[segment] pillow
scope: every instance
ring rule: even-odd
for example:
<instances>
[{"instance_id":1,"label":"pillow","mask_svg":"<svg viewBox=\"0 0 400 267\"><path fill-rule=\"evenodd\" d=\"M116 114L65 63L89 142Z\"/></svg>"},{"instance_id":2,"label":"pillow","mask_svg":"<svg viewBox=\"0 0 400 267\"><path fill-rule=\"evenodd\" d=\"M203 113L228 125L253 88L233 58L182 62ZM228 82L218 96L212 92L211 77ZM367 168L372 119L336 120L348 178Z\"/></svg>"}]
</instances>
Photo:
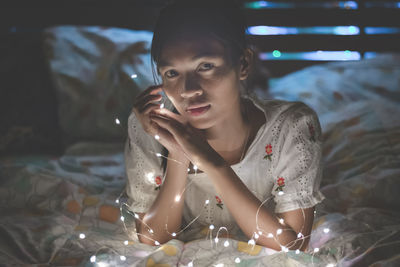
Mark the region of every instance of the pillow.
<instances>
[{"instance_id":1,"label":"pillow","mask_svg":"<svg viewBox=\"0 0 400 267\"><path fill-rule=\"evenodd\" d=\"M154 83L149 52L152 38L152 32L113 28L74 26L60 26L46 29L44 35L44 45L51 74L56 90L58 105L58 115L61 128L67 139L71 141L86 140L109 141L124 140L127 131L126 124L136 95Z\"/></svg>"},{"instance_id":2,"label":"pillow","mask_svg":"<svg viewBox=\"0 0 400 267\"><path fill-rule=\"evenodd\" d=\"M400 56L393 54L388 54L374 58L357 61L334 62L311 66L287 75L281 78L271 79L269 93L273 99L274 98L295 101L301 101L309 105L320 115L327 112L340 110L349 104L360 101L379 99L396 104L400 102L399 96L400 80Z\"/></svg>"}]
</instances>

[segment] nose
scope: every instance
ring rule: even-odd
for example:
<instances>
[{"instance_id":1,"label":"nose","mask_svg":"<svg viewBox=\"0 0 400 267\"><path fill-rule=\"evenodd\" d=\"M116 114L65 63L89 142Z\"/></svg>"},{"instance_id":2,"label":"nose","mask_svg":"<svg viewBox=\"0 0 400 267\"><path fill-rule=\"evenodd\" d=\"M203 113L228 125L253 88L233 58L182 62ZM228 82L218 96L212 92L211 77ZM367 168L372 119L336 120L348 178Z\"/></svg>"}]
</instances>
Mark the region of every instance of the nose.
<instances>
[{"instance_id":1,"label":"nose","mask_svg":"<svg viewBox=\"0 0 400 267\"><path fill-rule=\"evenodd\" d=\"M203 91L196 76L192 74L188 74L184 79L183 84L182 82L183 88L181 93L181 97L186 98L190 98L195 96L199 96L203 94Z\"/></svg>"}]
</instances>

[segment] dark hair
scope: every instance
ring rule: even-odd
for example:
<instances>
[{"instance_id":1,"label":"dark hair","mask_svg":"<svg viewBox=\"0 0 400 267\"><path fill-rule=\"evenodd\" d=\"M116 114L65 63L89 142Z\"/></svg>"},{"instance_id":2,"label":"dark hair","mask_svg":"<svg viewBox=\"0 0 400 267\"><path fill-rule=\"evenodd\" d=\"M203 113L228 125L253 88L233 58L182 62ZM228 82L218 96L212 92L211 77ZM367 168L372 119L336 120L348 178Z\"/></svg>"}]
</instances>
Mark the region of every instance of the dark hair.
<instances>
[{"instance_id":1,"label":"dark hair","mask_svg":"<svg viewBox=\"0 0 400 267\"><path fill-rule=\"evenodd\" d=\"M151 54L154 77L157 70L154 65L159 63L163 47L168 41L182 34L194 33L210 35L220 41L228 50L232 63L238 62L238 60L248 46L248 41L246 37L246 25L243 11L237 3L233 0L176 0L162 9L155 26L151 49Z\"/></svg>"}]
</instances>

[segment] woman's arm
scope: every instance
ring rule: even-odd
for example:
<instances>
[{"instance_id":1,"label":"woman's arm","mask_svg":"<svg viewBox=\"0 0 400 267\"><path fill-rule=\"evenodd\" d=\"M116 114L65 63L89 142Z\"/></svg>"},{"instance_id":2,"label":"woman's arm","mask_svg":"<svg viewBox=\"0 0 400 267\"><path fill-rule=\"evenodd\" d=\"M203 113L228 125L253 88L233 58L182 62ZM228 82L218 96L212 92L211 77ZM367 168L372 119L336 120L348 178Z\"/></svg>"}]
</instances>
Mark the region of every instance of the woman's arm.
<instances>
[{"instance_id":1,"label":"woman's arm","mask_svg":"<svg viewBox=\"0 0 400 267\"><path fill-rule=\"evenodd\" d=\"M280 251L283 245L291 250L298 249L306 250L306 242L301 238L297 238L298 233L302 233L305 236L309 235L313 220L313 208L304 210L304 216L301 210L286 212L279 217L273 212L263 207L259 208L262 202L256 198L243 183L230 166L210 163L203 165L203 169L211 179L218 194L222 199L239 226L249 239L254 238L254 233L262 232L259 238L254 240L256 243ZM279 223L279 218L285 219L283 224ZM274 238L268 238L269 233L273 234ZM278 229L282 229L282 233L278 235Z\"/></svg>"},{"instance_id":2,"label":"woman's arm","mask_svg":"<svg viewBox=\"0 0 400 267\"><path fill-rule=\"evenodd\" d=\"M163 184L160 189L160 191L150 209L146 213L141 215L142 223L137 219L137 231L140 242L152 245L155 245L155 241L157 241L161 244L166 242L173 238L172 233L176 233L180 230L181 224L184 200L184 195L182 194L186 185L187 175L187 170L189 163L186 157L170 155L167 165L165 177ZM176 197L179 197L179 201L176 201Z\"/></svg>"}]
</instances>

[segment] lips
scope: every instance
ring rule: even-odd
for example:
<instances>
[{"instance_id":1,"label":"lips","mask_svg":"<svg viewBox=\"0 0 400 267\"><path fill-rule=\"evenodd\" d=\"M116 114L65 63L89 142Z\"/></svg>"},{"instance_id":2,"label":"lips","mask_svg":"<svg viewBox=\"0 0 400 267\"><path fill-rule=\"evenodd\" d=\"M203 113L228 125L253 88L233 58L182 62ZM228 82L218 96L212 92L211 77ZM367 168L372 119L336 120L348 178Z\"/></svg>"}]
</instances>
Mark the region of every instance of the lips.
<instances>
[{"instance_id":1,"label":"lips","mask_svg":"<svg viewBox=\"0 0 400 267\"><path fill-rule=\"evenodd\" d=\"M203 114L208 111L211 106L209 105L192 105L194 106L190 106L186 111L191 115L194 116L198 116Z\"/></svg>"}]
</instances>

